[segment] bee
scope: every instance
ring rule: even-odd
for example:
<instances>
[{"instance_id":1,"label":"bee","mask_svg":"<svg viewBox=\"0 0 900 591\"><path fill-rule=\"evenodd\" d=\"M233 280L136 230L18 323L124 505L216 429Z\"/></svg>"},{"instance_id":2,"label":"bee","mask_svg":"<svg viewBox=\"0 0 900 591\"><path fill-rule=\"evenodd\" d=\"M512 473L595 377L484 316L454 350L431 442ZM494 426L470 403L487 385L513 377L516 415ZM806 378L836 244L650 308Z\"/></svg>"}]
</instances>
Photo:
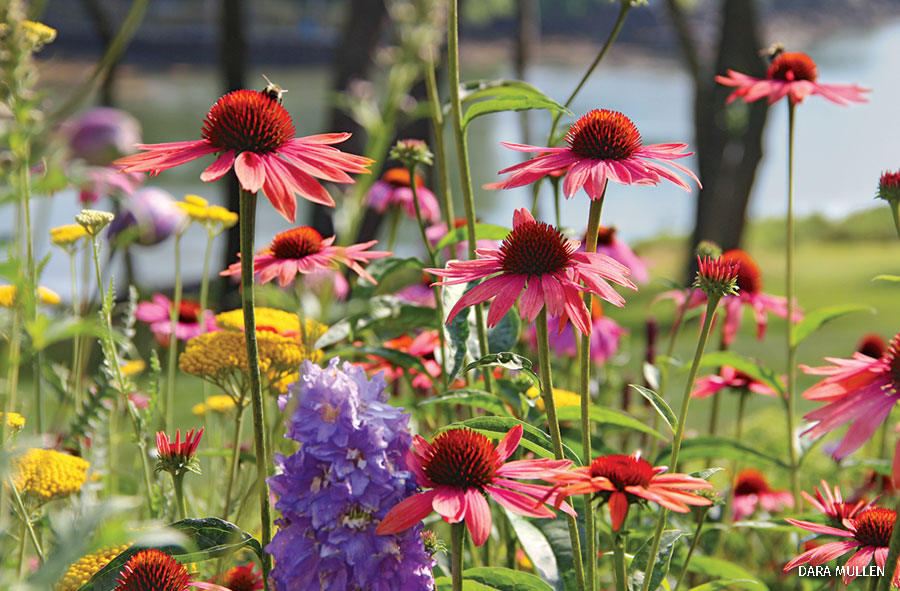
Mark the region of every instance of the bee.
<instances>
[{"instance_id":1,"label":"bee","mask_svg":"<svg viewBox=\"0 0 900 591\"><path fill-rule=\"evenodd\" d=\"M769 59L769 61L772 61L785 51L784 46L780 43L775 43L769 47L759 51L759 55Z\"/></svg>"},{"instance_id":2,"label":"bee","mask_svg":"<svg viewBox=\"0 0 900 591\"><path fill-rule=\"evenodd\" d=\"M288 91L273 83L263 74L263 78L266 80L267 84L264 89L260 92L280 104L282 104L282 97L284 93L288 92Z\"/></svg>"}]
</instances>

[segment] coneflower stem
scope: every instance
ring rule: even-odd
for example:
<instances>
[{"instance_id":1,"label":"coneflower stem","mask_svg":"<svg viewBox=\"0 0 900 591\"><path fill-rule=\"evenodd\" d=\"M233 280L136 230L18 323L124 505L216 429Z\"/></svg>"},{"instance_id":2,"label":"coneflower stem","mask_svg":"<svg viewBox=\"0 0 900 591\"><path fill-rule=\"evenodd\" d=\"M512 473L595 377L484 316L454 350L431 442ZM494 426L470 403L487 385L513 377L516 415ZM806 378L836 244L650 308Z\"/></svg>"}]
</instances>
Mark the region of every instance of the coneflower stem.
<instances>
[{"instance_id":1,"label":"coneflower stem","mask_svg":"<svg viewBox=\"0 0 900 591\"><path fill-rule=\"evenodd\" d=\"M685 315L691 298L692 288L689 287L684 290L685 300L683 304L678 307L675 318L670 329L669 340L664 361L658 365L660 373L659 384L659 394L664 397L667 390L669 371L676 341L680 333ZM655 437L650 440L649 452L648 457L655 458L658 446L658 441ZM659 423L659 413L654 412L651 427L656 430Z\"/></svg>"},{"instance_id":2,"label":"coneflower stem","mask_svg":"<svg viewBox=\"0 0 900 591\"><path fill-rule=\"evenodd\" d=\"M206 312L208 304L209 284L209 271L211 259L213 241L216 235L211 226L207 223L207 242L204 255L204 259L199 299L200 312L197 319L201 326L202 335L207 332L206 317ZM207 404L209 392L209 383L204 380L202 384L202 388L201 392L204 405Z\"/></svg>"},{"instance_id":3,"label":"coneflower stem","mask_svg":"<svg viewBox=\"0 0 900 591\"><path fill-rule=\"evenodd\" d=\"M541 394L545 407L554 451L554 455L557 460L565 459L553 394L551 374L550 353L546 307L542 307L536 319L537 344L539 359ZM567 522L573 555L577 587L579 591L585 591L585 576L577 523L573 517L567 515ZM591 459L587 456L584 461L589 464ZM590 504L589 498L585 505Z\"/></svg>"},{"instance_id":4,"label":"coneflower stem","mask_svg":"<svg viewBox=\"0 0 900 591\"><path fill-rule=\"evenodd\" d=\"M253 422L255 451L257 464L257 483L260 503L261 537L261 544L264 549L271 541L272 536L271 531L272 526L269 487L266 479L268 464L264 410L261 389L258 350L256 332L254 278L254 238L255 230L256 194L240 189L240 238L242 302ZM271 570L271 555L264 553L261 559L264 589L268 589L268 581Z\"/></svg>"},{"instance_id":5,"label":"coneflower stem","mask_svg":"<svg viewBox=\"0 0 900 591\"><path fill-rule=\"evenodd\" d=\"M627 537L622 531L615 534L614 547L614 567L616 586L616 591L626 591L626 581L625 558L626 543Z\"/></svg>"},{"instance_id":6,"label":"coneflower stem","mask_svg":"<svg viewBox=\"0 0 900 591\"><path fill-rule=\"evenodd\" d=\"M459 90L458 0L450 0L448 14L448 66L451 112L453 121L462 186L463 198L467 224L468 253L470 259L475 260L476 241L474 201L468 155L466 135L462 127L461 100ZM481 356L490 354L488 343L482 304L476 304L475 309L476 326ZM485 391L493 393L491 369L487 366L482 369ZM447 219L448 232L454 222Z\"/></svg>"},{"instance_id":7,"label":"coneflower stem","mask_svg":"<svg viewBox=\"0 0 900 591\"><path fill-rule=\"evenodd\" d=\"M590 409L591 333L582 334L579 354L580 360L581 429L583 461L587 464L592 461L591 440ZM591 591L595 589L597 577L597 559L595 522L591 494L584 494L584 507L586 535L587 572L586 589ZM591 200L585 246L586 252L591 253L596 252L601 214L607 185L605 183L600 198L596 200ZM592 307L592 294L585 292L584 301L590 314Z\"/></svg>"},{"instance_id":8,"label":"coneflower stem","mask_svg":"<svg viewBox=\"0 0 900 591\"><path fill-rule=\"evenodd\" d=\"M698 370L708 339L716 309L721 298L719 294L707 294L707 307L697 346L683 395L681 408L672 447L671 459L669 464L672 472L677 472L678 457L683 439L687 414L694 383ZM661 537L667 523L668 509L661 508L650 552L642 587L642 591L648 591L655 563L657 559Z\"/></svg>"},{"instance_id":9,"label":"coneflower stem","mask_svg":"<svg viewBox=\"0 0 900 591\"><path fill-rule=\"evenodd\" d=\"M897 516L900 516L900 501L899 499L895 508L896 512L888 547L889 551L885 563L885 568L884 575L880 578L878 586L878 591L888 591L891 587L891 582L897 567L898 558L900 558L900 524Z\"/></svg>"},{"instance_id":10,"label":"coneflower stem","mask_svg":"<svg viewBox=\"0 0 900 591\"><path fill-rule=\"evenodd\" d=\"M243 406L244 401L243 397L235 407L235 417L232 441L232 451L229 468L229 472L222 518L223 520L228 521L231 508L231 501L233 492L233 488L236 477L240 454L240 442L242 422Z\"/></svg>"},{"instance_id":11,"label":"coneflower stem","mask_svg":"<svg viewBox=\"0 0 900 591\"><path fill-rule=\"evenodd\" d=\"M180 308L182 297L182 285L180 265L180 242L184 227L176 232L174 240L174 283L172 307L170 311L170 331L166 388L165 411L165 425L167 434L174 429L174 396L177 361L178 342L176 328L180 319Z\"/></svg>"},{"instance_id":12,"label":"coneflower stem","mask_svg":"<svg viewBox=\"0 0 900 591\"><path fill-rule=\"evenodd\" d=\"M81 343L80 335L77 335L73 340L73 348L72 361L70 375L70 386L77 413L82 410L82 401L80 391L77 382L78 375L76 369L80 356L79 352ZM77 276L75 250L74 246L70 246L68 252L70 259L70 276L72 295L72 311L75 318L80 319L80 309L78 304L77 287Z\"/></svg>"},{"instance_id":13,"label":"coneflower stem","mask_svg":"<svg viewBox=\"0 0 900 591\"><path fill-rule=\"evenodd\" d=\"M186 519L186 509L184 500L183 483L184 474L172 474L174 489L179 516L180 520Z\"/></svg>"},{"instance_id":14,"label":"coneflower stem","mask_svg":"<svg viewBox=\"0 0 900 591\"><path fill-rule=\"evenodd\" d=\"M899 238L900 236L900 199L895 198L889 201L890 206L892 213L892 218L894 222Z\"/></svg>"},{"instance_id":15,"label":"coneflower stem","mask_svg":"<svg viewBox=\"0 0 900 591\"><path fill-rule=\"evenodd\" d=\"M463 580L462 575L463 554L465 535L465 522L461 522L450 524L451 532L451 565L452 591L462 591Z\"/></svg>"},{"instance_id":16,"label":"coneflower stem","mask_svg":"<svg viewBox=\"0 0 900 591\"><path fill-rule=\"evenodd\" d=\"M795 388L797 347L792 341L794 305L793 262L794 236L793 209L793 168L795 105L788 101L788 188L786 234L786 295L787 303L786 334L788 353L787 382L787 441L789 454L792 490L795 510L801 511L803 498L800 493L798 462L797 451L794 444L794 434L797 422L796 417L796 411Z\"/></svg>"},{"instance_id":17,"label":"coneflower stem","mask_svg":"<svg viewBox=\"0 0 900 591\"><path fill-rule=\"evenodd\" d=\"M443 138L443 129L444 121L440 96L438 91L434 65L434 57L430 52L425 69L425 79L427 95L431 108L431 119L434 138L433 149L439 179L441 212L449 232L452 229L455 217L453 201L450 191L445 149Z\"/></svg>"},{"instance_id":18,"label":"coneflower stem","mask_svg":"<svg viewBox=\"0 0 900 591\"><path fill-rule=\"evenodd\" d=\"M389 221L388 250L394 251L399 226L401 219L401 213L399 207L394 206L391 210Z\"/></svg>"},{"instance_id":19,"label":"coneflower stem","mask_svg":"<svg viewBox=\"0 0 900 591\"><path fill-rule=\"evenodd\" d=\"M680 573L675 585L672 587L673 591L677 591L684 579L688 571L688 566L694 552L698 544L702 529L706 518L708 514L708 507L700 507L699 510L700 513L697 520L697 526L693 535L690 546Z\"/></svg>"}]
</instances>

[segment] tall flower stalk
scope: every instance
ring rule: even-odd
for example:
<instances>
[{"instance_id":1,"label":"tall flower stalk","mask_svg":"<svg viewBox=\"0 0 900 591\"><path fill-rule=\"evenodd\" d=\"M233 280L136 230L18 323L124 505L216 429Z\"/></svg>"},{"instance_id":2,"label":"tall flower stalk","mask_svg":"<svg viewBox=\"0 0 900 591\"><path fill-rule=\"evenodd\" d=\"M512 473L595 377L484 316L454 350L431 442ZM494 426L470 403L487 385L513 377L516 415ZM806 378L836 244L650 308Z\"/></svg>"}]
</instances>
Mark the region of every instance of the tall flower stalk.
<instances>
[{"instance_id":1,"label":"tall flower stalk","mask_svg":"<svg viewBox=\"0 0 900 591\"><path fill-rule=\"evenodd\" d=\"M174 238L174 289L172 306L170 310L170 320L171 330L169 344L165 406L165 421L166 431L171 431L174 427L174 398L177 360L178 340L175 329L177 325L182 299L182 284L180 254L180 246L181 238L189 225L189 219L181 227L176 230ZM201 304L201 315L205 309Z\"/></svg>"},{"instance_id":2,"label":"tall flower stalk","mask_svg":"<svg viewBox=\"0 0 900 591\"><path fill-rule=\"evenodd\" d=\"M795 103L789 100L788 107L788 173L786 231L786 296L787 300L786 337L788 353L787 382L787 440L789 455L792 491L795 507L800 510L802 501L799 482L798 456L794 441L794 434L796 427L796 383L797 345L792 340L794 305L794 285L793 268L794 246L793 197L793 178Z\"/></svg>"}]
</instances>

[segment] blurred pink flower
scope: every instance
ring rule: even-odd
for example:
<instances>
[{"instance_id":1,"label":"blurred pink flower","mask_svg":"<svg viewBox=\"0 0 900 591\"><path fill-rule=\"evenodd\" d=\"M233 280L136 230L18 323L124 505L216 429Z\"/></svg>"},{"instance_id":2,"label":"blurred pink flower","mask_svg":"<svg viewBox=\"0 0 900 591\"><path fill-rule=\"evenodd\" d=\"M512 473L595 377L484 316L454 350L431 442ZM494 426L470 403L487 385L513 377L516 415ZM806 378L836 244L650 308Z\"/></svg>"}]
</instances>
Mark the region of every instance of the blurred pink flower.
<instances>
[{"instance_id":1,"label":"blurred pink flower","mask_svg":"<svg viewBox=\"0 0 900 591\"><path fill-rule=\"evenodd\" d=\"M717 393L721 390L727 388L738 390L744 389L756 393L768 396L777 396L777 392L767 385L754 379L730 366L722 366L718 375L711 375L695 379L695 386L690 396L696 398L704 398Z\"/></svg>"},{"instance_id":2,"label":"blurred pink flower","mask_svg":"<svg viewBox=\"0 0 900 591\"><path fill-rule=\"evenodd\" d=\"M88 164L94 166L106 166L116 159L135 152L135 145L141 142L141 131L139 122L130 114L119 109L108 107L95 107L84 112L63 124L62 129L74 157L84 160Z\"/></svg>"},{"instance_id":3,"label":"blurred pink flower","mask_svg":"<svg viewBox=\"0 0 900 591\"><path fill-rule=\"evenodd\" d=\"M752 515L756 510L758 506L767 512L772 513L782 510L784 507L793 508L794 504L792 494L786 490L772 490L765 476L760 472L754 469L745 469L737 474L732 492L733 498L733 520L739 521Z\"/></svg>"},{"instance_id":4,"label":"blurred pink flower","mask_svg":"<svg viewBox=\"0 0 900 591\"><path fill-rule=\"evenodd\" d=\"M157 293L153 295L151 302L140 302L135 313L137 319L150 325L150 329L162 346L169 346L171 332L170 312L174 303L165 296ZM201 310L199 304L190 300L183 299L180 303L176 324L175 335L178 340L185 341L205 333L218 330L213 312L209 310L203 311L202 316L203 321L201 324Z\"/></svg>"},{"instance_id":5,"label":"blurred pink flower","mask_svg":"<svg viewBox=\"0 0 900 591\"><path fill-rule=\"evenodd\" d=\"M621 263L627 267L631 274L631 279L640 284L645 283L649 281L649 275L645 261L638 257L628 245L616 236L616 228L612 227L606 227L600 226L598 234L598 239L596 252L606 255Z\"/></svg>"},{"instance_id":6,"label":"blurred pink flower","mask_svg":"<svg viewBox=\"0 0 900 591\"><path fill-rule=\"evenodd\" d=\"M628 333L628 330L619 325L616 321L603 315L601 305L595 299L592 306L590 357L591 363L602 364L618 352L620 336ZM557 317L548 317L548 333L550 349L552 354L575 358L577 354L576 339L580 339L570 323L566 323L561 330L557 330L559 325ZM537 349L537 333L535 325L530 325L528 332L528 339L531 346Z\"/></svg>"},{"instance_id":7,"label":"blurred pink flower","mask_svg":"<svg viewBox=\"0 0 900 591\"><path fill-rule=\"evenodd\" d=\"M112 166L97 166L85 168L82 172L82 180L79 184L79 203L88 206L94 204L104 197L129 196L145 181L145 174L135 172L123 173L120 168Z\"/></svg>"},{"instance_id":8,"label":"blurred pink flower","mask_svg":"<svg viewBox=\"0 0 900 591\"><path fill-rule=\"evenodd\" d=\"M178 230L185 223L186 215L177 205L172 195L165 190L155 187L146 187L139 190L132 195L121 200L121 209L109 226L108 235L112 241L122 233L132 230L136 233L131 239L142 245L154 245L166 239Z\"/></svg>"},{"instance_id":9,"label":"blurred pink flower","mask_svg":"<svg viewBox=\"0 0 900 591\"><path fill-rule=\"evenodd\" d=\"M391 168L384 172L381 178L372 185L366 196L368 205L380 213L385 213L391 206L402 207L409 217L416 219L415 205L413 199L413 194L410 183L410 176L408 170L404 168ZM425 185L421 176L416 175L416 188L423 219L427 223L436 223L441 217L440 208L436 197Z\"/></svg>"}]
</instances>

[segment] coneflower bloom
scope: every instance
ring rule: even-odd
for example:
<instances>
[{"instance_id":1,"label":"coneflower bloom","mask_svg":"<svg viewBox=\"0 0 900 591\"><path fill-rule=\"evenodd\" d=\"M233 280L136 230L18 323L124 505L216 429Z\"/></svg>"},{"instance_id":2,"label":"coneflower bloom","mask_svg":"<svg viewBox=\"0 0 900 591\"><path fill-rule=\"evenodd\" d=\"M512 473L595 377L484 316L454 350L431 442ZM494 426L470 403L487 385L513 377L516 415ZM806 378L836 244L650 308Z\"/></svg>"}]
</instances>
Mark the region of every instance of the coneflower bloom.
<instances>
[{"instance_id":1,"label":"coneflower bloom","mask_svg":"<svg viewBox=\"0 0 900 591\"><path fill-rule=\"evenodd\" d=\"M887 350L888 344L880 334L874 333L869 333L860 338L856 350L860 353L872 358L880 358Z\"/></svg>"},{"instance_id":2,"label":"coneflower bloom","mask_svg":"<svg viewBox=\"0 0 900 591\"><path fill-rule=\"evenodd\" d=\"M770 105L787 96L792 104L798 104L808 95L817 94L834 103L845 106L851 102L864 102L868 101L862 94L869 91L856 85L821 84L817 82L817 66L807 54L796 52L784 52L776 55L769 65L765 79L756 78L731 70L727 70L727 76L716 76L716 81L723 85L736 88L726 100L727 104L741 97L746 102L753 102L766 96Z\"/></svg>"},{"instance_id":3,"label":"coneflower bloom","mask_svg":"<svg viewBox=\"0 0 900 591\"><path fill-rule=\"evenodd\" d=\"M223 586L208 582L195 582L191 581L192 576L185 566L166 553L156 549L141 550L130 558L123 568L118 577L117 584L114 591L188 591L189 587L217 591L232 591Z\"/></svg>"},{"instance_id":4,"label":"coneflower bloom","mask_svg":"<svg viewBox=\"0 0 900 591\"><path fill-rule=\"evenodd\" d=\"M850 502L844 502L840 490L836 485L832 489L825 480L821 480L822 492L818 487L814 487L815 499L805 491L801 491L802 495L819 511L828 517L832 525L841 525L844 519L852 519L871 507L875 500L867 502L860 500L854 503Z\"/></svg>"},{"instance_id":5,"label":"coneflower bloom","mask_svg":"<svg viewBox=\"0 0 900 591\"><path fill-rule=\"evenodd\" d=\"M733 519L737 521L752 515L758 506L770 513L782 510L784 507L793 508L794 504L792 494L786 490L772 490L765 476L760 472L754 469L745 469L737 474L732 492L733 498Z\"/></svg>"},{"instance_id":6,"label":"coneflower bloom","mask_svg":"<svg viewBox=\"0 0 900 591\"><path fill-rule=\"evenodd\" d=\"M598 230L598 237L597 241L596 252L607 255L626 266L629 270L631 274L631 278L638 283L646 283L649 279L649 275L645 261L638 257L630 247L616 236L616 227L605 227L601 226Z\"/></svg>"},{"instance_id":7,"label":"coneflower bloom","mask_svg":"<svg viewBox=\"0 0 900 591\"><path fill-rule=\"evenodd\" d=\"M820 383L803 393L803 397L808 400L827 402L827 405L805 415L805 419L818 423L806 432L814 438L834 430L847 423L853 423L832 456L841 459L859 449L888 417L894 406L900 398L900 333L891 342L889 348L880 358L876 359L857 352L851 359L825 358L833 366L817 367L799 366L806 374L826 376Z\"/></svg>"},{"instance_id":8,"label":"coneflower bloom","mask_svg":"<svg viewBox=\"0 0 900 591\"><path fill-rule=\"evenodd\" d=\"M464 308L487 300L496 296L490 307L487 320L488 327L496 325L522 295L519 310L522 318L532 323L544 306L549 316L559 316L562 327L569 318L580 332L590 333L590 314L582 299L582 292L592 293L619 307L624 306L624 299L605 281L609 281L637 290L636 286L627 279L628 271L626 267L607 256L595 253L577 252L580 241L565 239L560 232L548 224L536 222L530 212L523 208L514 213L512 230L498 249L477 249L478 260L449 262L446 269L425 269L430 273L446 279L438 285L453 285L488 278L461 297L449 314L448 323Z\"/></svg>"},{"instance_id":9,"label":"coneflower bloom","mask_svg":"<svg viewBox=\"0 0 900 591\"><path fill-rule=\"evenodd\" d=\"M592 200L601 199L608 181L626 185L656 185L665 179L690 192L690 187L676 172L684 173L699 184L699 180L689 169L671 161L693 155L684 151L688 144L675 143L644 145L640 133L630 119L621 113L604 109L593 109L571 125L565 137L568 147L541 147L502 142L502 145L513 150L541 154L535 158L502 170L498 174L513 173L498 186L505 189L523 186L566 169L562 193L570 199L582 186Z\"/></svg>"},{"instance_id":10,"label":"coneflower bloom","mask_svg":"<svg viewBox=\"0 0 900 591\"><path fill-rule=\"evenodd\" d=\"M414 436L413 444L406 457L407 469L415 473L419 486L431 489L414 495L393 506L375 530L377 534L392 534L406 529L417 523L434 510L449 523L458 523L464 520L475 544L479 546L486 541L491 529L491 513L484 495L489 496L508 510L530 517L553 517L554 513L541 502L561 504L562 510L574 516L574 511L547 486L523 483L513 479L547 479L572 464L570 460L535 459L506 462L518 445L524 429L517 424L495 447L488 437L467 428L451 429L440 434L430 443L420 436Z\"/></svg>"},{"instance_id":11,"label":"coneflower bloom","mask_svg":"<svg viewBox=\"0 0 900 591\"><path fill-rule=\"evenodd\" d=\"M613 531L618 531L625 519L630 505L637 502L653 501L673 511L685 513L690 510L690 505L707 506L713 504L710 499L694 494L690 491L713 488L711 484L704 480L680 473L664 474L668 467L663 466L654 467L637 453L630 455L605 455L594 459L589 466L578 467L566 472L560 472L544 479L559 485L557 503L565 497L578 494L596 493L602 503L609 503Z\"/></svg>"},{"instance_id":12,"label":"coneflower bloom","mask_svg":"<svg viewBox=\"0 0 900 591\"><path fill-rule=\"evenodd\" d=\"M739 391L747 391L769 396L775 396L779 395L771 387L729 366L722 366L718 375L710 375L696 379L694 388L690 396L696 398L703 398L713 395L726 388L730 388Z\"/></svg>"},{"instance_id":13,"label":"coneflower bloom","mask_svg":"<svg viewBox=\"0 0 900 591\"><path fill-rule=\"evenodd\" d=\"M807 551L792 559L784 568L786 572L801 564L820 565L856 549L856 553L847 560L843 578L844 584L849 584L874 558L877 566L884 568L887 559L889 542L892 532L896 514L893 510L877 507L873 507L860 512L856 517L843 520L843 529L794 519L784 519L789 523L811 532L841 537L845 540L830 542ZM896 587L900 586L900 579L897 572L897 563L887 570L892 570L892 585Z\"/></svg>"},{"instance_id":14,"label":"coneflower bloom","mask_svg":"<svg viewBox=\"0 0 900 591\"><path fill-rule=\"evenodd\" d=\"M403 167L391 168L384 172L380 180L376 181L367 193L367 201L369 206L379 213L384 213L391 207L401 207L409 217L416 219L415 205L412 192L409 171ZM440 209L436 196L424 185L424 181L420 175L415 175L416 191L423 219L429 223L436 223L441 218Z\"/></svg>"},{"instance_id":15,"label":"coneflower bloom","mask_svg":"<svg viewBox=\"0 0 900 591\"><path fill-rule=\"evenodd\" d=\"M215 321L213 312L209 310L202 311L198 302L182 299L179 306L176 318L175 331L176 339L185 341L205 333L218 330ZM153 294L151 302L139 302L135 312L135 318L150 325L150 329L161 345L168 346L172 329L171 319L172 301L162 294Z\"/></svg>"},{"instance_id":16,"label":"coneflower bloom","mask_svg":"<svg viewBox=\"0 0 900 591\"><path fill-rule=\"evenodd\" d=\"M592 363L602 364L618 352L621 337L629 332L611 318L604 315L601 304L593 298L591 312L591 330L590 359ZM559 323L557 318L550 316L548 320L548 336L550 349L553 354L575 358L577 354L577 342L579 338L571 324L565 324L561 330L555 330ZM528 332L528 339L531 346L537 350L537 333L536 326L532 325Z\"/></svg>"},{"instance_id":17,"label":"coneflower bloom","mask_svg":"<svg viewBox=\"0 0 900 591\"><path fill-rule=\"evenodd\" d=\"M219 179L233 168L243 189L252 193L262 190L278 212L292 223L296 218L296 194L315 203L333 206L334 201L317 179L338 183L354 183L348 173L367 173L372 160L343 152L331 146L349 139L350 133L333 133L294 138L295 129L291 117L279 102L264 92L244 89L225 94L211 108L206 116L200 140L157 144L137 144L143 152L117 160L114 164L122 166L124 172L147 172L151 175L214 153L218 157L201 175L201 181L208 182Z\"/></svg>"},{"instance_id":18,"label":"coneflower bloom","mask_svg":"<svg viewBox=\"0 0 900 591\"><path fill-rule=\"evenodd\" d=\"M199 466L195 455L205 428L201 428L198 432L192 429L185 434L184 442L180 441L180 428L176 433L175 441L170 440L167 434L161 431L156 433L156 438L158 457L157 470L164 470L177 476L187 471L199 472Z\"/></svg>"},{"instance_id":19,"label":"coneflower bloom","mask_svg":"<svg viewBox=\"0 0 900 591\"><path fill-rule=\"evenodd\" d=\"M340 275L337 264L342 263L370 282L377 283L363 268L359 263L368 263L372 259L387 257L393 253L382 251L366 251L378 241L374 240L346 247L334 246L335 237L324 238L313 228L305 226L291 229L277 234L268 247L254 257L254 274L262 285L278 277L280 287L285 287L292 284L298 274L313 274L317 272L332 271L336 282L345 280L336 278ZM230 265L226 270L221 272L221 276L241 276L241 262ZM342 285L335 285L336 291L342 291Z\"/></svg>"},{"instance_id":20,"label":"coneflower bloom","mask_svg":"<svg viewBox=\"0 0 900 591\"><path fill-rule=\"evenodd\" d=\"M264 589L262 574L255 564L244 565L236 566L227 571L224 577L224 584L231 591L258 591Z\"/></svg>"}]
</instances>

